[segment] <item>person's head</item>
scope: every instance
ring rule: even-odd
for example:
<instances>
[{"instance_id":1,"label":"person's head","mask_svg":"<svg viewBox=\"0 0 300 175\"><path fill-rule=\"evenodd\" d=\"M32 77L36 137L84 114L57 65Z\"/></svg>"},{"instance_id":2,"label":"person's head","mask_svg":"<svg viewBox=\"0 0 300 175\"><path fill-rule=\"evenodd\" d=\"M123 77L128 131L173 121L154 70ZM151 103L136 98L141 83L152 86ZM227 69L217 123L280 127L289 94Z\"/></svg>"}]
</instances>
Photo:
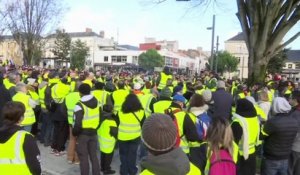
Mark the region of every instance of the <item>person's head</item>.
<instances>
[{"instance_id":1,"label":"person's head","mask_svg":"<svg viewBox=\"0 0 300 175\"><path fill-rule=\"evenodd\" d=\"M220 89L225 89L226 87L225 82L223 80L219 80L217 83L217 88Z\"/></svg>"},{"instance_id":2,"label":"person's head","mask_svg":"<svg viewBox=\"0 0 300 175\"><path fill-rule=\"evenodd\" d=\"M2 116L4 120L4 123L11 124L20 124L24 118L25 108L24 104L20 102L7 102L3 107L2 112Z\"/></svg>"},{"instance_id":3,"label":"person's head","mask_svg":"<svg viewBox=\"0 0 300 175\"><path fill-rule=\"evenodd\" d=\"M165 97L170 98L172 96L172 92L171 92L170 88L166 87L162 89L160 93L161 98L162 97Z\"/></svg>"},{"instance_id":4,"label":"person's head","mask_svg":"<svg viewBox=\"0 0 300 175\"><path fill-rule=\"evenodd\" d=\"M173 95L174 97L177 93L178 94L182 95L183 93L183 87L178 85L179 86L176 86L173 90Z\"/></svg>"},{"instance_id":5,"label":"person's head","mask_svg":"<svg viewBox=\"0 0 300 175\"><path fill-rule=\"evenodd\" d=\"M192 95L192 96L189 102L189 110L193 107L201 107L205 105L206 105L202 95L196 94Z\"/></svg>"},{"instance_id":6,"label":"person's head","mask_svg":"<svg viewBox=\"0 0 300 175\"><path fill-rule=\"evenodd\" d=\"M208 90L204 90L202 94L204 100L206 104L212 104L213 102L212 98L212 94L211 90L207 89Z\"/></svg>"},{"instance_id":7,"label":"person's head","mask_svg":"<svg viewBox=\"0 0 300 175\"><path fill-rule=\"evenodd\" d=\"M281 97L278 97L274 98L274 100L272 106L272 112L275 114L286 113L290 112L291 108L291 106L287 100L285 99L287 98Z\"/></svg>"},{"instance_id":8,"label":"person's head","mask_svg":"<svg viewBox=\"0 0 300 175\"><path fill-rule=\"evenodd\" d=\"M143 109L142 104L141 104L139 99L138 98L135 94L129 94L125 99L124 103L122 105L122 111L123 113L127 113L136 112Z\"/></svg>"},{"instance_id":9,"label":"person's head","mask_svg":"<svg viewBox=\"0 0 300 175\"><path fill-rule=\"evenodd\" d=\"M20 82L16 84L15 88L16 92L20 92L27 93L28 91L25 83L21 82Z\"/></svg>"},{"instance_id":10,"label":"person's head","mask_svg":"<svg viewBox=\"0 0 300 175\"><path fill-rule=\"evenodd\" d=\"M259 92L258 95L258 99L259 101L268 102L269 100L268 94L267 91L263 90Z\"/></svg>"},{"instance_id":11,"label":"person's head","mask_svg":"<svg viewBox=\"0 0 300 175\"><path fill-rule=\"evenodd\" d=\"M154 97L159 97L159 93L157 89L156 88L152 88L150 91Z\"/></svg>"},{"instance_id":12,"label":"person's head","mask_svg":"<svg viewBox=\"0 0 300 175\"><path fill-rule=\"evenodd\" d=\"M151 89L151 83L148 81L146 81L145 84L145 88L147 89Z\"/></svg>"},{"instance_id":13,"label":"person's head","mask_svg":"<svg viewBox=\"0 0 300 175\"><path fill-rule=\"evenodd\" d=\"M20 82L21 78L19 74L15 72L10 73L8 75L8 79L11 83L15 83L15 84L19 82Z\"/></svg>"},{"instance_id":14,"label":"person's head","mask_svg":"<svg viewBox=\"0 0 300 175\"><path fill-rule=\"evenodd\" d=\"M119 89L124 89L125 85L124 81L123 80L119 80L117 85Z\"/></svg>"},{"instance_id":15,"label":"person's head","mask_svg":"<svg viewBox=\"0 0 300 175\"><path fill-rule=\"evenodd\" d=\"M100 82L96 82L95 85L95 89L98 90L103 90L105 85L104 83Z\"/></svg>"},{"instance_id":16,"label":"person's head","mask_svg":"<svg viewBox=\"0 0 300 175\"><path fill-rule=\"evenodd\" d=\"M180 95L179 96L178 94L174 96L173 99L173 103L175 103L179 105L180 105L181 108L183 108L186 102L186 100L184 96Z\"/></svg>"},{"instance_id":17,"label":"person's head","mask_svg":"<svg viewBox=\"0 0 300 175\"><path fill-rule=\"evenodd\" d=\"M139 83L134 83L134 90L140 90L142 87L143 86Z\"/></svg>"},{"instance_id":18,"label":"person's head","mask_svg":"<svg viewBox=\"0 0 300 175\"><path fill-rule=\"evenodd\" d=\"M95 76L93 72L89 72L87 78L87 79L92 80L96 77Z\"/></svg>"},{"instance_id":19,"label":"person's head","mask_svg":"<svg viewBox=\"0 0 300 175\"><path fill-rule=\"evenodd\" d=\"M153 114L148 118L146 119L142 127L142 131L141 138L144 144L152 155L160 155L168 152L172 150L176 144L177 132L176 128L172 120L168 115L162 114Z\"/></svg>"},{"instance_id":20,"label":"person's head","mask_svg":"<svg viewBox=\"0 0 300 175\"><path fill-rule=\"evenodd\" d=\"M214 152L219 158L218 154L221 146L222 147L226 149L230 152L231 155L233 155L233 133L230 125L226 118L222 117L214 117L209 127L208 127L206 139L208 143L210 149L209 152Z\"/></svg>"},{"instance_id":21,"label":"person's head","mask_svg":"<svg viewBox=\"0 0 300 175\"><path fill-rule=\"evenodd\" d=\"M236 113L241 116L246 117L253 117L257 116L257 113L253 104L249 100L245 99L241 99L237 100L237 102Z\"/></svg>"},{"instance_id":22,"label":"person's head","mask_svg":"<svg viewBox=\"0 0 300 175\"><path fill-rule=\"evenodd\" d=\"M89 85L85 83L84 83L80 85L78 90L80 94L80 96L90 95L91 89L90 85Z\"/></svg>"}]
</instances>

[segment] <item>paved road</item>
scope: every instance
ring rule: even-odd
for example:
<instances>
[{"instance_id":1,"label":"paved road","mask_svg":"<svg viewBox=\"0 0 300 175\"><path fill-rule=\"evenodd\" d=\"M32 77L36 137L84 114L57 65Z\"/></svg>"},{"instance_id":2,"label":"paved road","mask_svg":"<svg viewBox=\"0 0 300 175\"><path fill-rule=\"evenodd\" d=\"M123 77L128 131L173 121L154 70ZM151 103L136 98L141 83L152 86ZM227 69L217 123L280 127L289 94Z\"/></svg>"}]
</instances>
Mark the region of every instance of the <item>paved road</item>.
<instances>
[{"instance_id":1,"label":"paved road","mask_svg":"<svg viewBox=\"0 0 300 175\"><path fill-rule=\"evenodd\" d=\"M42 160L41 164L43 173L45 175L80 175L80 171L79 166L80 165L68 164L66 155L60 156L59 157L52 154L50 154L51 148L49 147L45 147L41 144L38 141L38 146L41 152L41 156ZM118 151L115 151L115 152L112 164L112 169L117 171L116 175L117 173L118 175L120 163L119 159L119 155Z\"/></svg>"}]
</instances>

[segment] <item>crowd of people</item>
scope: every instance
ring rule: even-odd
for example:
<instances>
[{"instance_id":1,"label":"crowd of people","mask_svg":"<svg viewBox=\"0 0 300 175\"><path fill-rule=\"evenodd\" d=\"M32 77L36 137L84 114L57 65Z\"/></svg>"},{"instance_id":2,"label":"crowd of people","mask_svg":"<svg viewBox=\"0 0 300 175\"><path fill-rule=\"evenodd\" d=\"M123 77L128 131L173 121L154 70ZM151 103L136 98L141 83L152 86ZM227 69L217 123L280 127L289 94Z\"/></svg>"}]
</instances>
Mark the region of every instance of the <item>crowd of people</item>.
<instances>
[{"instance_id":1,"label":"crowd of people","mask_svg":"<svg viewBox=\"0 0 300 175\"><path fill-rule=\"evenodd\" d=\"M300 175L300 93L297 82L290 81L285 77L267 76L266 81L249 87L243 82L235 78L227 80L210 71L204 71L199 75L190 76L173 74L166 66L162 72L150 74L138 72L102 71L90 72L67 69L54 70L35 68L0 69L0 174L41 174L40 155L36 140L40 142L43 146L51 148L50 153L56 156L61 156L67 154L67 160L69 164L79 165L81 174L86 175L112 174L131 175L139 174L146 175L182 175L186 174L195 175L254 175L259 172L263 175ZM121 163L119 173L112 169L111 165L115 149L118 150Z\"/></svg>"}]
</instances>

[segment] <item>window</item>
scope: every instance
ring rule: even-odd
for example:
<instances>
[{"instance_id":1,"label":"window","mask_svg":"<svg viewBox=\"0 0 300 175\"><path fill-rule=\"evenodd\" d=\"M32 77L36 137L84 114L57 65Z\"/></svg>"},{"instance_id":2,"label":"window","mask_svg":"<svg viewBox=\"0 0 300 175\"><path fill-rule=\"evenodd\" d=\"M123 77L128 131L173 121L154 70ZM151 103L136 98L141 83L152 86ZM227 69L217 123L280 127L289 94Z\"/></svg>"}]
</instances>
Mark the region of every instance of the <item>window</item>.
<instances>
[{"instance_id":1,"label":"window","mask_svg":"<svg viewBox=\"0 0 300 175\"><path fill-rule=\"evenodd\" d=\"M108 62L108 56L104 56L104 62Z\"/></svg>"},{"instance_id":2,"label":"window","mask_svg":"<svg viewBox=\"0 0 300 175\"><path fill-rule=\"evenodd\" d=\"M112 62L117 62L117 57L116 56L112 56Z\"/></svg>"},{"instance_id":3,"label":"window","mask_svg":"<svg viewBox=\"0 0 300 175\"><path fill-rule=\"evenodd\" d=\"M292 64L288 64L288 68L292 68Z\"/></svg>"},{"instance_id":4,"label":"window","mask_svg":"<svg viewBox=\"0 0 300 175\"><path fill-rule=\"evenodd\" d=\"M128 62L127 61L127 56L122 56L122 60L120 60L124 63Z\"/></svg>"},{"instance_id":5,"label":"window","mask_svg":"<svg viewBox=\"0 0 300 175\"><path fill-rule=\"evenodd\" d=\"M127 61L127 56L112 56L112 62L118 62L121 63L119 62L126 63Z\"/></svg>"}]
</instances>

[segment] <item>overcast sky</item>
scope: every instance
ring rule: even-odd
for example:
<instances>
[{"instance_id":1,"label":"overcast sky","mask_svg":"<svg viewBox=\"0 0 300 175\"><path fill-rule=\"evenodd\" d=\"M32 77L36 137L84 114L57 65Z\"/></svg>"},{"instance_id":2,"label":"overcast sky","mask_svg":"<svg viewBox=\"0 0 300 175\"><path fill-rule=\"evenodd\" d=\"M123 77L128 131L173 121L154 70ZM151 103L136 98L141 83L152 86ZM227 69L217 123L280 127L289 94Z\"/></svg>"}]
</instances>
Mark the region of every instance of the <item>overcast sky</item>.
<instances>
[{"instance_id":1,"label":"overcast sky","mask_svg":"<svg viewBox=\"0 0 300 175\"><path fill-rule=\"evenodd\" d=\"M96 33L104 29L106 37L114 37L121 44L128 44L136 46L140 43L143 43L145 37L153 37L159 40L178 40L180 49L202 47L206 50L210 50L211 42L211 31L205 28L212 26L212 15L216 13L216 35L220 35L220 48L224 49L224 42L241 31L240 24L235 15L236 11L236 0L226 0L222 4L212 5L207 8L201 8L199 7L191 9L191 4L187 2L177 2L174 0L169 0L166 2L155 6L150 0L66 0L69 7L64 19L59 26L69 32L76 32L85 31L86 27L92 28ZM293 49L300 49L300 38L289 46ZM289 35L289 36L296 31L300 31L300 25L298 24Z\"/></svg>"}]
</instances>

